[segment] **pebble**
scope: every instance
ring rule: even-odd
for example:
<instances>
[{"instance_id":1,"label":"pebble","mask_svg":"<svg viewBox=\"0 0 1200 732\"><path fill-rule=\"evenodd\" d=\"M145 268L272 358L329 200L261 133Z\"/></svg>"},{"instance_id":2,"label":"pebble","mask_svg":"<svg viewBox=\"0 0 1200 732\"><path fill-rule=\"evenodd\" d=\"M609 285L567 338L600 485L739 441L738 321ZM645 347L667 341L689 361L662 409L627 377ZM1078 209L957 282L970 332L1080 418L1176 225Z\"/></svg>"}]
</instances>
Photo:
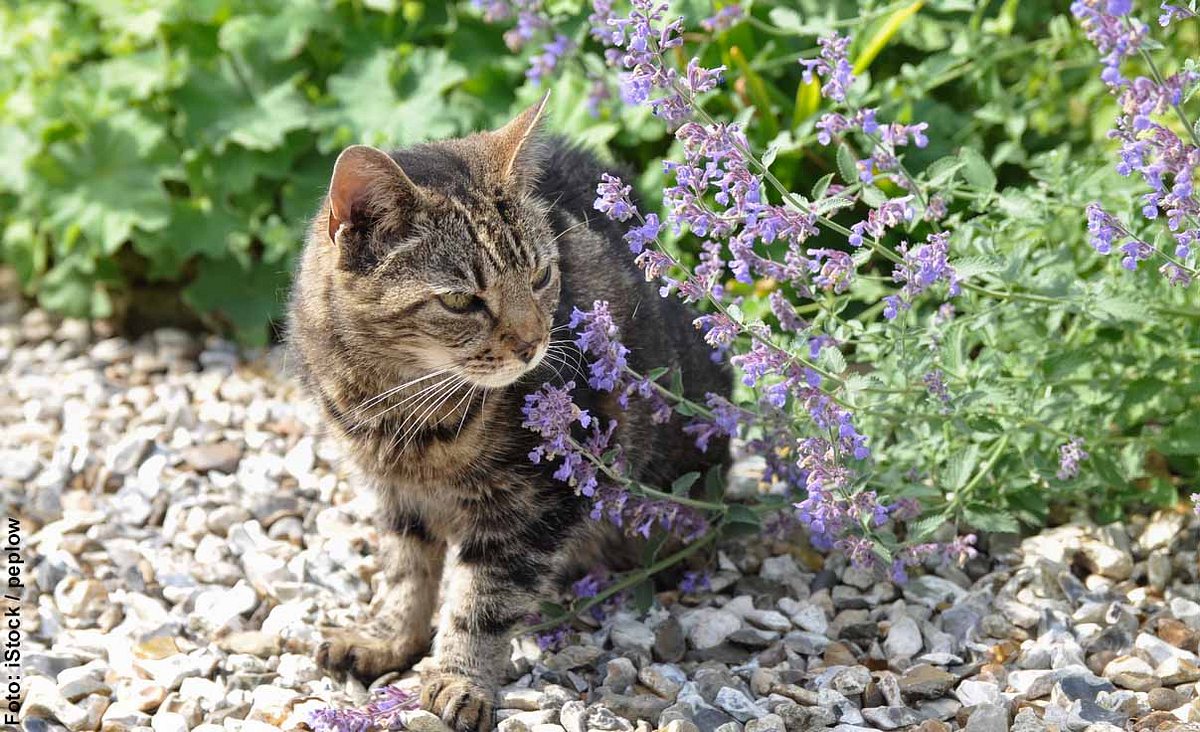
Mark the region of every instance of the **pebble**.
<instances>
[{"instance_id":1,"label":"pebble","mask_svg":"<svg viewBox=\"0 0 1200 732\"><path fill-rule=\"evenodd\" d=\"M233 345L165 329L136 340L115 337L97 341L83 321L56 321L35 310L15 325L0 322L0 366L10 389L0 392L0 411L18 419L0 423L0 488L23 497L29 523L28 576L41 591L23 660L27 683L21 723L30 731L251 732L298 727L312 709L363 704L369 697L364 685L328 675L311 658L326 628L360 623L378 589L374 497L337 469L338 449L320 430L315 408L267 359L250 365ZM941 566L898 586L796 542L732 541L720 545L711 590L682 596L662 592L648 614L622 610L555 653L542 653L529 638L516 643L516 677L495 699L500 732L773 732L900 730L931 732L1170 730L1200 723L1200 595L1196 554L1200 520L1182 512L1160 511L1126 524L1057 526L1023 538L981 537L981 554L964 568ZM406 727L416 732L449 732L436 715L406 712ZM739 463L739 476L761 475L761 468Z\"/></svg>"}]
</instances>

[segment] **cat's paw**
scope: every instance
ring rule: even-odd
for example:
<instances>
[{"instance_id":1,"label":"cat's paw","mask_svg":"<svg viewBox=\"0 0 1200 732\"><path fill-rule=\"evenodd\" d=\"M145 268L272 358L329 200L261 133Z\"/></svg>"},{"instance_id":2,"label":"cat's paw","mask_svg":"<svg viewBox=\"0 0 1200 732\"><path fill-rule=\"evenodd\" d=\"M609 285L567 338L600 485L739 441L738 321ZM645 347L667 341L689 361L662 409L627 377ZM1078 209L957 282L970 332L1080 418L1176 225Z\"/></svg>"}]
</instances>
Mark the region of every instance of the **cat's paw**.
<instances>
[{"instance_id":1,"label":"cat's paw","mask_svg":"<svg viewBox=\"0 0 1200 732\"><path fill-rule=\"evenodd\" d=\"M428 650L428 643L385 638L354 630L329 630L324 632L326 640L319 645L315 654L317 663L326 669L338 673L348 672L367 683L389 672L406 670L423 657Z\"/></svg>"},{"instance_id":2,"label":"cat's paw","mask_svg":"<svg viewBox=\"0 0 1200 732\"><path fill-rule=\"evenodd\" d=\"M446 725L456 732L488 732L492 725L494 695L492 691L469 678L455 674L436 672L423 680L421 703L423 708L439 716Z\"/></svg>"}]
</instances>

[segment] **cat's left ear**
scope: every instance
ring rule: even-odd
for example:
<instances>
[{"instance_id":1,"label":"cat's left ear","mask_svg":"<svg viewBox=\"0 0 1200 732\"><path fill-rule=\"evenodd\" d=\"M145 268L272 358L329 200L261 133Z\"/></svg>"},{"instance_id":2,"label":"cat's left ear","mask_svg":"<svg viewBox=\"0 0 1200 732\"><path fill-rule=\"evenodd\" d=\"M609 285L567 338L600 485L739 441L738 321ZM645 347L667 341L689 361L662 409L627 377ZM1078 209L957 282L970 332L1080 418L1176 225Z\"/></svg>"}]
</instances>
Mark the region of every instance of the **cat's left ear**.
<instances>
[{"instance_id":1,"label":"cat's left ear","mask_svg":"<svg viewBox=\"0 0 1200 732\"><path fill-rule=\"evenodd\" d=\"M496 169L502 183L522 188L531 187L541 172L543 153L540 130L544 112L550 95L549 90L541 99L501 128L490 133L491 151L497 164Z\"/></svg>"}]
</instances>

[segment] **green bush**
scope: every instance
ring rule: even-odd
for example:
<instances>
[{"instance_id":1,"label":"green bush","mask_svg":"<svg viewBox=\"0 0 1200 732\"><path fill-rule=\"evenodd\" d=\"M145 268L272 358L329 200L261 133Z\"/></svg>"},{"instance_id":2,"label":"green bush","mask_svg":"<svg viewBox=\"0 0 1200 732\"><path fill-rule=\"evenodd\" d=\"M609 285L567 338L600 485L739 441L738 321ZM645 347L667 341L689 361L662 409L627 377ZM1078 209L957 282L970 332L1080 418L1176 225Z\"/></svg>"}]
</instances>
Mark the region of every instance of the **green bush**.
<instances>
[{"instance_id":1,"label":"green bush","mask_svg":"<svg viewBox=\"0 0 1200 732\"><path fill-rule=\"evenodd\" d=\"M499 29L466 4L388 0L9 0L0 7L0 144L0 219L3 259L16 268L29 293L48 309L75 316L123 317L151 324L188 316L254 344L269 337L268 324L280 314L292 261L339 148L355 141L393 147L495 125L538 93L522 76L534 47L517 56L506 48ZM966 142L982 144L1005 182L1024 182L1030 153L1064 143L1087 143L1101 126L1088 110L1102 89L1088 67L1092 60L1059 12L1009 1L986 13L958 0L928 3L889 37L871 66L880 103L891 115L935 118L955 135L938 138L924 154L931 160ZM805 190L832 165L810 149L818 97L800 86L797 57L811 53L814 37L849 19L864 38L880 29L900 4L803 2L755 5L752 21L722 35L707 50L730 68L732 116L754 103L763 115L754 142L775 145L777 176ZM672 137L643 110L611 106L595 119L585 111L589 77L603 69L576 57L553 78L552 125L584 143L605 147L645 171L647 187L656 184ZM582 41L589 2L558 0L547 4ZM693 19L712 13L708 3L691 0L679 8Z\"/></svg>"}]
</instances>

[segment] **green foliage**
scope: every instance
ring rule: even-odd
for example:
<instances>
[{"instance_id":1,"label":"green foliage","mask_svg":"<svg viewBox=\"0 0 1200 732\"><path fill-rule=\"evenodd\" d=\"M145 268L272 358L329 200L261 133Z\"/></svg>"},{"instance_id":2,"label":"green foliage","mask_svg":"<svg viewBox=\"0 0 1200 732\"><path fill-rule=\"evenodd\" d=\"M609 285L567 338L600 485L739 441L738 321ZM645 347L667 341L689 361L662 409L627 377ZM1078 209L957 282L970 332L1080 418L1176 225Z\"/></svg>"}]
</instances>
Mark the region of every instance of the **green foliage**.
<instances>
[{"instance_id":1,"label":"green foliage","mask_svg":"<svg viewBox=\"0 0 1200 732\"><path fill-rule=\"evenodd\" d=\"M8 71L0 81L0 253L43 306L72 316L118 316L134 307L142 284L166 283L178 293L180 305L210 327L258 344L269 337L267 325L281 314L293 262L338 150L353 141L392 146L460 134L502 121L519 104L513 94L521 69L505 53L497 31L440 3L321 0L101 0L31 3L14 0L0 4L0 61ZM495 87L489 95L475 93L481 87Z\"/></svg>"}]
</instances>

